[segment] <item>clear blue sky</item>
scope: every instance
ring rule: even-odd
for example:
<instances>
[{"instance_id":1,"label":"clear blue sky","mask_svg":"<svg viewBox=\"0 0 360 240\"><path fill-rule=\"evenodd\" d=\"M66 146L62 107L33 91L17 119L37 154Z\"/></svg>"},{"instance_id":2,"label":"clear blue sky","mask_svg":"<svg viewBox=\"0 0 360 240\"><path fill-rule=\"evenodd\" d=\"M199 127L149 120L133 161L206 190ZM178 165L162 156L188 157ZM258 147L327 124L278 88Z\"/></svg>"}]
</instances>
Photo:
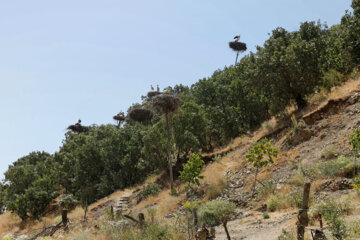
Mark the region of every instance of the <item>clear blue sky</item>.
<instances>
[{"instance_id":1,"label":"clear blue sky","mask_svg":"<svg viewBox=\"0 0 360 240\"><path fill-rule=\"evenodd\" d=\"M161 88L179 83L190 85L203 77L210 76L214 70L233 64L236 55L228 49L227 42L237 34L241 34L241 40L247 43L249 49L254 50L255 45L262 45L271 30L279 26L295 31L301 22L320 19L331 25L339 23L346 9L350 9L351 0L206 0L148 1L102 0L53 1L45 0L12 0L0 2L0 179L2 174L12 162L34 150L44 150L52 153L58 150L64 135L66 127L81 118L85 124L95 124L112 123L112 116L121 110L126 110L131 104L140 100L140 96L148 91L151 85L159 84Z\"/></svg>"}]
</instances>

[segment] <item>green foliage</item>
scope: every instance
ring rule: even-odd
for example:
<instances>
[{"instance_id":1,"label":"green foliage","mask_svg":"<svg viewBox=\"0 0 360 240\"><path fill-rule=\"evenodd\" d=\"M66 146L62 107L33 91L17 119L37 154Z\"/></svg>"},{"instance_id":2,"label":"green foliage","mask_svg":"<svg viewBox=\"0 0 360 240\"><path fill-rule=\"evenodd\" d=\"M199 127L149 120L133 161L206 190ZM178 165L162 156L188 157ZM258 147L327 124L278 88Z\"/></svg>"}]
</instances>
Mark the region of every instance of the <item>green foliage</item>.
<instances>
[{"instance_id":1,"label":"green foliage","mask_svg":"<svg viewBox=\"0 0 360 240\"><path fill-rule=\"evenodd\" d=\"M354 168L359 166L357 165L359 164L355 165L354 163L350 158L343 156L341 156L336 159L332 160L325 161L327 162L322 162L316 165L315 168L316 169L320 172L321 176L332 176L330 177L339 176L345 176L349 174L352 174Z\"/></svg>"},{"instance_id":2,"label":"green foliage","mask_svg":"<svg viewBox=\"0 0 360 240\"><path fill-rule=\"evenodd\" d=\"M353 148L356 153L358 153L360 150L360 129L356 129L353 134L350 134L349 137L349 143Z\"/></svg>"},{"instance_id":3,"label":"green foliage","mask_svg":"<svg viewBox=\"0 0 360 240\"><path fill-rule=\"evenodd\" d=\"M174 230L170 227L166 225L163 225L156 223L152 224L145 224L145 225L142 230L132 229L125 229L113 227L109 226L106 230L107 236L111 236L111 239L134 240L164 240L175 239L173 234Z\"/></svg>"},{"instance_id":4,"label":"green foliage","mask_svg":"<svg viewBox=\"0 0 360 240\"><path fill-rule=\"evenodd\" d=\"M158 195L161 191L161 186L159 184L155 183L150 183L148 184L142 188L141 193L142 197L145 199L150 196L154 196Z\"/></svg>"},{"instance_id":5,"label":"green foliage","mask_svg":"<svg viewBox=\"0 0 360 240\"><path fill-rule=\"evenodd\" d=\"M264 220L265 219L269 219L270 217L270 215L268 213L264 212L263 215Z\"/></svg>"},{"instance_id":6,"label":"green foliage","mask_svg":"<svg viewBox=\"0 0 360 240\"><path fill-rule=\"evenodd\" d=\"M284 195L275 194L271 194L267 201L266 200L267 208L268 210L272 212L273 212L278 209L282 208L285 204L286 203Z\"/></svg>"},{"instance_id":7,"label":"green foliage","mask_svg":"<svg viewBox=\"0 0 360 240\"><path fill-rule=\"evenodd\" d=\"M340 85L344 80L344 75L337 71L333 69L331 69L325 73L323 77L323 86L329 93L331 90L331 88Z\"/></svg>"},{"instance_id":8,"label":"green foliage","mask_svg":"<svg viewBox=\"0 0 360 240\"><path fill-rule=\"evenodd\" d=\"M227 181L222 178L221 178L215 183L213 183L206 187L205 194L206 198L209 200L211 200L217 198L224 190L227 186Z\"/></svg>"},{"instance_id":9,"label":"green foliage","mask_svg":"<svg viewBox=\"0 0 360 240\"><path fill-rule=\"evenodd\" d=\"M204 205L200 206L198 213L200 221L208 226L214 226L219 225L219 224L229 220L234 214L235 208L235 204L225 200L213 200L205 203Z\"/></svg>"},{"instance_id":10,"label":"green foliage","mask_svg":"<svg viewBox=\"0 0 360 240\"><path fill-rule=\"evenodd\" d=\"M59 187L54 176L54 167L51 155L44 152L33 152L28 155L21 158L17 161L13 163L5 173L5 180L6 187L4 190L4 194L3 198L5 198L7 209L17 214L21 219L25 219L29 217L36 219L40 217L46 207L58 194Z\"/></svg>"},{"instance_id":11,"label":"green foliage","mask_svg":"<svg viewBox=\"0 0 360 240\"><path fill-rule=\"evenodd\" d=\"M275 181L271 180L270 180L268 181L267 181L262 185L258 188L257 189L257 197L258 199L262 199L274 193L276 189L276 185Z\"/></svg>"},{"instance_id":12,"label":"green foliage","mask_svg":"<svg viewBox=\"0 0 360 240\"><path fill-rule=\"evenodd\" d=\"M332 199L328 199L327 201L319 204L313 207L314 208L313 212L321 212L323 219L328 222L328 228L332 234L333 235L334 239L341 240L346 239L349 234L349 232L345 222L342 216L342 214L347 211L340 205L333 200Z\"/></svg>"},{"instance_id":13,"label":"green foliage","mask_svg":"<svg viewBox=\"0 0 360 240\"><path fill-rule=\"evenodd\" d=\"M191 188L193 184L200 185L200 180L204 177L200 175L201 171L201 168L204 163L204 162L198 154L192 154L189 159L184 165L183 163L183 169L180 173L180 178L182 182L187 184L187 187Z\"/></svg>"},{"instance_id":14,"label":"green foliage","mask_svg":"<svg viewBox=\"0 0 360 240\"><path fill-rule=\"evenodd\" d=\"M279 152L276 147L273 147L271 143L271 142L272 141L265 138L254 144L254 146L253 147L249 149L248 153L246 156L248 162L252 163L254 167L259 168L265 167L272 163L274 163Z\"/></svg>"},{"instance_id":15,"label":"green foliage","mask_svg":"<svg viewBox=\"0 0 360 240\"><path fill-rule=\"evenodd\" d=\"M74 208L78 202L74 197L72 194L62 194L58 203L60 207L64 209L68 209L69 210Z\"/></svg>"}]
</instances>

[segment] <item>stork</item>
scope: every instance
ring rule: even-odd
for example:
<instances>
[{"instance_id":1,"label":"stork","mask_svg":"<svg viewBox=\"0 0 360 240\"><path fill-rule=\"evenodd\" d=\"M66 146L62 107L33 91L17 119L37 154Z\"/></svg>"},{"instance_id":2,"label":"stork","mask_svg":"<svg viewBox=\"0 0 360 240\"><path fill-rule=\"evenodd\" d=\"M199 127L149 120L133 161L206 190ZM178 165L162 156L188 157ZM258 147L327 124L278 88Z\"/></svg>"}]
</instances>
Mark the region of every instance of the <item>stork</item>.
<instances>
[{"instance_id":1,"label":"stork","mask_svg":"<svg viewBox=\"0 0 360 240\"><path fill-rule=\"evenodd\" d=\"M154 91L154 89L152 85L151 86L151 91Z\"/></svg>"},{"instance_id":2,"label":"stork","mask_svg":"<svg viewBox=\"0 0 360 240\"><path fill-rule=\"evenodd\" d=\"M236 35L234 38L236 43L237 42L240 40L240 35Z\"/></svg>"},{"instance_id":3,"label":"stork","mask_svg":"<svg viewBox=\"0 0 360 240\"><path fill-rule=\"evenodd\" d=\"M160 89L158 84L157 87L157 92L160 92Z\"/></svg>"}]
</instances>

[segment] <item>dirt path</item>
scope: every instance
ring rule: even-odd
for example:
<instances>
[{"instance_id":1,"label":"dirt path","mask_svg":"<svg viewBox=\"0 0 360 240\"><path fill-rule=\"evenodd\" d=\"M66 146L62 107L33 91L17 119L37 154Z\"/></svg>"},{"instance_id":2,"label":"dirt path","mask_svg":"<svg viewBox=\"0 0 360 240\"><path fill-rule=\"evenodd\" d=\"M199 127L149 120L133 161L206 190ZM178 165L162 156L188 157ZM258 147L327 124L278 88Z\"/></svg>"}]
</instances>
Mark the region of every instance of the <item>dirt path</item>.
<instances>
[{"instance_id":1,"label":"dirt path","mask_svg":"<svg viewBox=\"0 0 360 240\"><path fill-rule=\"evenodd\" d=\"M280 212L270 213L270 219L263 219L262 214L254 212L245 213L244 217L240 219L237 219L228 223L228 227L232 240L238 240L242 239L251 240L276 240L281 233L283 228L288 229L293 226L296 221L296 211L289 211L285 212ZM216 240L226 240L227 238L224 230L222 226L218 226L220 227L216 227Z\"/></svg>"}]
</instances>

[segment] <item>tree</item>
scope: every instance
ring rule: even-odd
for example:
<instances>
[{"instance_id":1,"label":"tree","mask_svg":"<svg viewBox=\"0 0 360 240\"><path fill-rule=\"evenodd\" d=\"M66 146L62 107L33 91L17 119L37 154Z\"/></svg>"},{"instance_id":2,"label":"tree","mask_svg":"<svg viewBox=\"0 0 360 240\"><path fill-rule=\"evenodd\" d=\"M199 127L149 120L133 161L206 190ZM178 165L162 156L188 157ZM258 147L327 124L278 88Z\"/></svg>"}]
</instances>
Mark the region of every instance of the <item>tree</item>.
<instances>
[{"instance_id":1,"label":"tree","mask_svg":"<svg viewBox=\"0 0 360 240\"><path fill-rule=\"evenodd\" d=\"M293 100L299 109L303 108L306 104L305 97L314 92L317 86L321 86L326 45L325 39L326 33L326 26L319 23L311 22L306 22L301 24L299 31L289 32L282 28L273 29L272 36L265 42L263 47L258 47L256 55L256 85L260 92L265 88L267 89L268 97L270 101L270 108L273 113L279 113L285 109Z\"/></svg>"},{"instance_id":2,"label":"tree","mask_svg":"<svg viewBox=\"0 0 360 240\"><path fill-rule=\"evenodd\" d=\"M5 180L4 180L6 187L5 193L6 205L7 210L14 212L23 220L29 217L36 219L40 217L47 206L58 194L59 187L55 178L53 161L51 155L45 152L33 152L28 155L21 158L14 162L5 173Z\"/></svg>"},{"instance_id":3,"label":"tree","mask_svg":"<svg viewBox=\"0 0 360 240\"><path fill-rule=\"evenodd\" d=\"M6 199L5 198L5 194L6 188L4 184L0 182L0 214L4 213L5 209L5 203Z\"/></svg>"},{"instance_id":4,"label":"tree","mask_svg":"<svg viewBox=\"0 0 360 240\"><path fill-rule=\"evenodd\" d=\"M182 182L187 184L187 188L192 188L192 185L195 184L199 186L200 184L200 180L204 177L200 175L201 171L201 168L204 163L204 162L198 154L193 153L187 162L183 165L183 169L180 173L180 178Z\"/></svg>"},{"instance_id":5,"label":"tree","mask_svg":"<svg viewBox=\"0 0 360 240\"><path fill-rule=\"evenodd\" d=\"M200 221L204 223L208 226L215 226L219 224L222 224L225 230L227 237L228 240L232 240L231 239L229 232L227 228L227 223L235 213L235 204L225 200L213 200L208 202L207 202L199 208L199 217Z\"/></svg>"},{"instance_id":6,"label":"tree","mask_svg":"<svg viewBox=\"0 0 360 240\"><path fill-rule=\"evenodd\" d=\"M360 129L356 129L353 134L350 134L349 137L349 144L353 147L353 151L354 167L354 171L353 175L356 176L357 172L357 168L356 159L360 150Z\"/></svg>"},{"instance_id":7,"label":"tree","mask_svg":"<svg viewBox=\"0 0 360 240\"><path fill-rule=\"evenodd\" d=\"M252 148L250 148L247 155L246 154L247 161L253 165L256 169L254 181L253 192L254 195L255 193L256 183L257 179L257 175L260 168L266 167L270 164L274 163L278 154L278 152L277 148L272 146L271 141L266 138L265 138L254 144Z\"/></svg>"},{"instance_id":8,"label":"tree","mask_svg":"<svg viewBox=\"0 0 360 240\"><path fill-rule=\"evenodd\" d=\"M173 192L173 175L171 155L171 144L170 146L171 138L170 131L169 118L169 114L176 111L178 108L180 104L180 99L175 96L168 94L162 94L155 96L152 100L154 108L158 108L162 110L165 116L165 124L167 139L168 164L169 168L170 184L171 192Z\"/></svg>"}]
</instances>

